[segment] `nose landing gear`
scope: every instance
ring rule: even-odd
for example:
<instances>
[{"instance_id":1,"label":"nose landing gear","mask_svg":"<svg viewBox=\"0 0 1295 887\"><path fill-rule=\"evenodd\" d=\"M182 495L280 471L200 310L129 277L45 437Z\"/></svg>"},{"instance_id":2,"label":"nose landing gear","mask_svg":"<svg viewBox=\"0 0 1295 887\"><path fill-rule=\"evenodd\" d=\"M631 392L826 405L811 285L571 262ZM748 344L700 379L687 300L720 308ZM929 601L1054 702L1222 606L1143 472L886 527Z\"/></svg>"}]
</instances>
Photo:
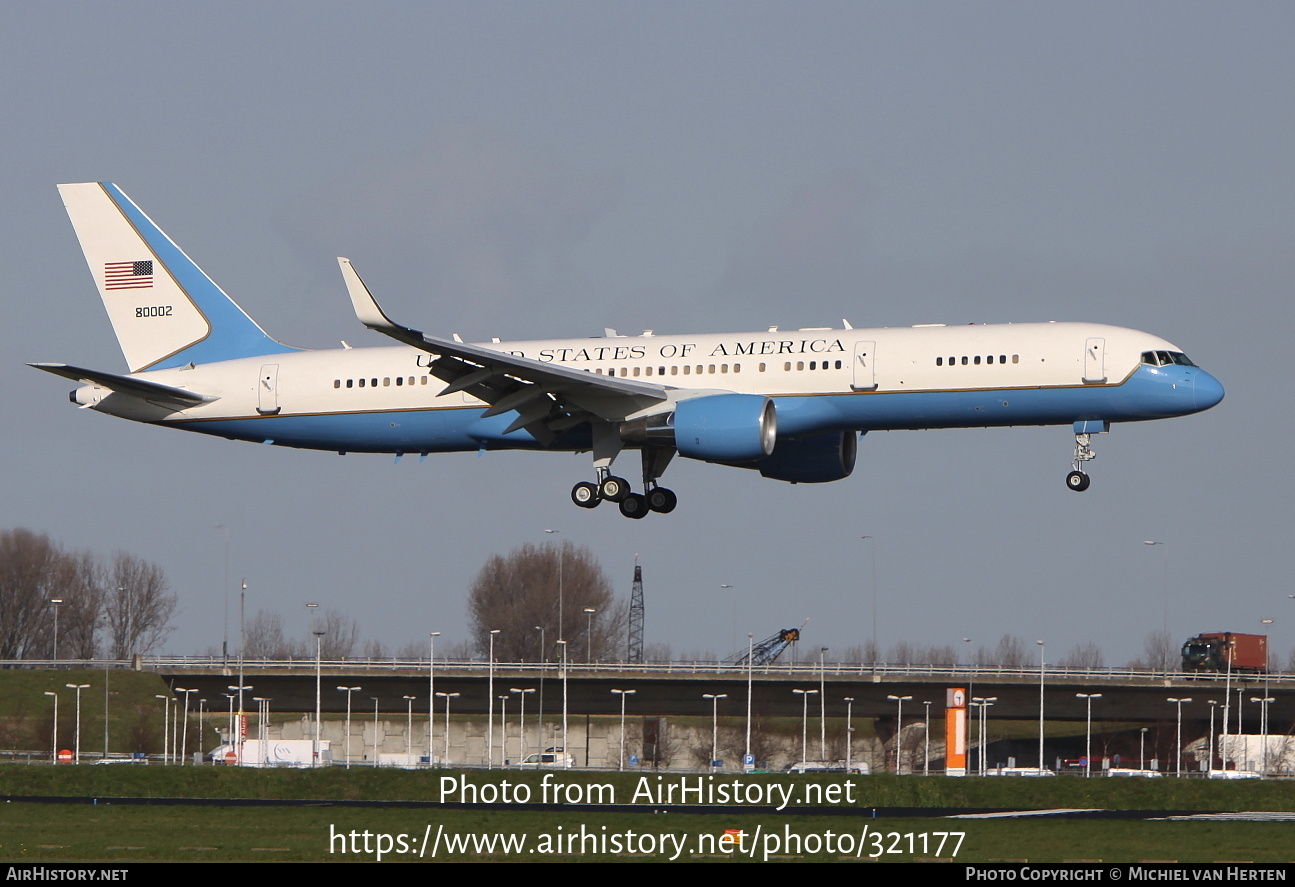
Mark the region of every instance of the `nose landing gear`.
<instances>
[{"instance_id":1,"label":"nose landing gear","mask_svg":"<svg viewBox=\"0 0 1295 887\"><path fill-rule=\"evenodd\" d=\"M1089 488L1092 479L1082 469L1083 463L1096 459L1096 455L1091 446L1091 433L1076 431L1075 436L1075 449L1072 469L1066 476L1066 482L1067 488L1076 492L1083 492ZM1075 423L1077 428L1086 423Z\"/></svg>"}]
</instances>

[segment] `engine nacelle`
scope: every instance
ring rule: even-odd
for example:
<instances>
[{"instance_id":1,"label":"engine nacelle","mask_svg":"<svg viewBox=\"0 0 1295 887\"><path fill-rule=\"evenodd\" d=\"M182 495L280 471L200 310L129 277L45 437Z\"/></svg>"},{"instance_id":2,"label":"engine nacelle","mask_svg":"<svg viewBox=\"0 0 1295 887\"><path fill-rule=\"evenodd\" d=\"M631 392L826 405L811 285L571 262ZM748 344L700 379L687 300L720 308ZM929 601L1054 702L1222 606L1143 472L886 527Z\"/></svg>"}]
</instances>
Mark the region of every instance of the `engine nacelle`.
<instances>
[{"instance_id":1,"label":"engine nacelle","mask_svg":"<svg viewBox=\"0 0 1295 887\"><path fill-rule=\"evenodd\" d=\"M857 437L854 431L826 433L804 438L780 440L773 455L759 461L756 466L764 477L795 483L818 483L836 481L847 477L852 473L857 457Z\"/></svg>"},{"instance_id":2,"label":"engine nacelle","mask_svg":"<svg viewBox=\"0 0 1295 887\"><path fill-rule=\"evenodd\" d=\"M680 456L709 462L735 464L758 462L773 453L776 440L776 415L773 401L760 395L738 394L717 394L686 399L676 404L673 417L674 444Z\"/></svg>"}]
</instances>

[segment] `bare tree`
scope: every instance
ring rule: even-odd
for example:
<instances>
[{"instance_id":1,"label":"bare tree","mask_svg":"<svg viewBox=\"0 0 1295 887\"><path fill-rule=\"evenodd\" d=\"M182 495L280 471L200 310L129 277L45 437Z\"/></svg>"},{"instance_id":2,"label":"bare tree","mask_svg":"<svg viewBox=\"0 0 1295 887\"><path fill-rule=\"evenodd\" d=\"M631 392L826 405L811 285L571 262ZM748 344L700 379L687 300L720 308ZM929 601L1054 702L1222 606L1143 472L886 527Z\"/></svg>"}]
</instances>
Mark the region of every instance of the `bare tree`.
<instances>
[{"instance_id":1,"label":"bare tree","mask_svg":"<svg viewBox=\"0 0 1295 887\"><path fill-rule=\"evenodd\" d=\"M51 656L53 640L53 615L50 600L62 597L61 573L64 556L62 550L44 534L37 534L25 529L17 529L0 533L0 659L12 659Z\"/></svg>"},{"instance_id":2,"label":"bare tree","mask_svg":"<svg viewBox=\"0 0 1295 887\"><path fill-rule=\"evenodd\" d=\"M124 659L132 655L152 652L172 630L170 622L177 608L178 598L168 591L168 583L161 567L124 552L117 552L109 569L105 583L105 610L109 629L108 652L111 658Z\"/></svg>"},{"instance_id":3,"label":"bare tree","mask_svg":"<svg viewBox=\"0 0 1295 887\"><path fill-rule=\"evenodd\" d=\"M1133 668L1163 671L1175 670L1180 665L1179 652L1171 636L1163 629L1150 632L1150 633L1145 637L1142 657L1129 663L1129 667Z\"/></svg>"},{"instance_id":4,"label":"bare tree","mask_svg":"<svg viewBox=\"0 0 1295 887\"><path fill-rule=\"evenodd\" d=\"M1013 635L1005 634L991 651L983 647L978 648L975 658L975 664L982 667L1021 668L1027 666L1025 645L1021 639Z\"/></svg>"},{"instance_id":5,"label":"bare tree","mask_svg":"<svg viewBox=\"0 0 1295 887\"><path fill-rule=\"evenodd\" d=\"M538 661L555 658L553 643L560 639L568 641L567 659L582 662L588 655L597 660L617 653L617 640L624 626L624 606L615 606L608 578L589 550L564 540L560 544L524 545L503 556L492 556L477 574L469 592L469 614L472 635L481 654L487 652L491 630L500 630L494 641L495 658L516 661ZM541 649L541 636L548 650Z\"/></svg>"},{"instance_id":6,"label":"bare tree","mask_svg":"<svg viewBox=\"0 0 1295 887\"><path fill-rule=\"evenodd\" d=\"M1089 641L1075 646L1057 663L1062 667L1080 669L1090 669L1103 667L1104 661L1102 650L1095 642Z\"/></svg>"},{"instance_id":7,"label":"bare tree","mask_svg":"<svg viewBox=\"0 0 1295 887\"><path fill-rule=\"evenodd\" d=\"M294 652L284 635L284 619L278 612L271 610L258 610L253 618L243 626L243 657L250 659L289 659Z\"/></svg>"},{"instance_id":8,"label":"bare tree","mask_svg":"<svg viewBox=\"0 0 1295 887\"><path fill-rule=\"evenodd\" d=\"M340 611L330 609L323 616L318 628L324 632L320 646L320 653L322 658L330 660L344 659L352 655L358 642L359 630L355 620Z\"/></svg>"},{"instance_id":9,"label":"bare tree","mask_svg":"<svg viewBox=\"0 0 1295 887\"><path fill-rule=\"evenodd\" d=\"M647 643L644 649L644 661L649 662L668 662L672 661L673 653L670 645L662 643Z\"/></svg>"},{"instance_id":10,"label":"bare tree","mask_svg":"<svg viewBox=\"0 0 1295 887\"><path fill-rule=\"evenodd\" d=\"M413 640L407 642L396 649L393 655L397 658L402 659L416 659L423 658L428 654L428 650L426 642L422 640Z\"/></svg>"},{"instance_id":11,"label":"bare tree","mask_svg":"<svg viewBox=\"0 0 1295 887\"><path fill-rule=\"evenodd\" d=\"M104 605L104 593L99 569L93 557L89 553L63 554L58 566L56 580L62 600L59 615L59 657L86 659L94 658L98 649L97 634Z\"/></svg>"}]
</instances>

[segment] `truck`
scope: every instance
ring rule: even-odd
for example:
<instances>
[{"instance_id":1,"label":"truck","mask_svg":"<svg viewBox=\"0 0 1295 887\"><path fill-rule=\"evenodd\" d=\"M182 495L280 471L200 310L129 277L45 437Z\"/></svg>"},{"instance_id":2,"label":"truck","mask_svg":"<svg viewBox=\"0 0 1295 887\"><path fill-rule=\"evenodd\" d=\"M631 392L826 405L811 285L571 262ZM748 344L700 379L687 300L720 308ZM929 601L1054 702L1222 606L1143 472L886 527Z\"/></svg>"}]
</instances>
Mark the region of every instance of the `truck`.
<instances>
[{"instance_id":1,"label":"truck","mask_svg":"<svg viewBox=\"0 0 1295 887\"><path fill-rule=\"evenodd\" d=\"M314 764L314 740L244 740L240 756L236 747L229 744L222 744L207 754L208 759L215 763L239 764L250 767L311 768ZM331 763L331 753L328 740L321 740L319 766L326 766Z\"/></svg>"},{"instance_id":2,"label":"truck","mask_svg":"<svg viewBox=\"0 0 1295 887\"><path fill-rule=\"evenodd\" d=\"M1267 671L1267 636L1229 632L1213 632L1198 635L1187 640L1182 647L1182 670L1187 671L1227 672L1229 668L1233 672L1263 673Z\"/></svg>"}]
</instances>

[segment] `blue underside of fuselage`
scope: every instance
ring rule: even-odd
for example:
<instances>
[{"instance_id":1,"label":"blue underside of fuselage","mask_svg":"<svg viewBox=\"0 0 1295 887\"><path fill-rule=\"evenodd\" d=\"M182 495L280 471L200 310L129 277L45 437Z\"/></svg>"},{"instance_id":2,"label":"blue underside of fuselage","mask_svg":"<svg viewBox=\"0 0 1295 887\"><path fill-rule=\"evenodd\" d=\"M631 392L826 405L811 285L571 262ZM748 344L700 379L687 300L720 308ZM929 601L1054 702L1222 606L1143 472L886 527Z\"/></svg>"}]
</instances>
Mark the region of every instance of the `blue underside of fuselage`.
<instances>
[{"instance_id":1,"label":"blue underside of fuselage","mask_svg":"<svg viewBox=\"0 0 1295 887\"><path fill-rule=\"evenodd\" d=\"M779 437L796 437L843 430L863 431L1025 425L1068 425L1081 419L1115 422L1149 420L1189 414L1211 407L1223 397L1222 387L1212 376L1196 367L1141 367L1122 384L1046 388L946 391L896 392L774 397ZM409 453L513 449L583 450L591 447L588 425L567 431L548 447L543 447L524 431L503 434L516 415L512 413L482 419L482 408L266 416L223 420L165 422L161 424L197 432L291 447L352 452Z\"/></svg>"}]
</instances>

